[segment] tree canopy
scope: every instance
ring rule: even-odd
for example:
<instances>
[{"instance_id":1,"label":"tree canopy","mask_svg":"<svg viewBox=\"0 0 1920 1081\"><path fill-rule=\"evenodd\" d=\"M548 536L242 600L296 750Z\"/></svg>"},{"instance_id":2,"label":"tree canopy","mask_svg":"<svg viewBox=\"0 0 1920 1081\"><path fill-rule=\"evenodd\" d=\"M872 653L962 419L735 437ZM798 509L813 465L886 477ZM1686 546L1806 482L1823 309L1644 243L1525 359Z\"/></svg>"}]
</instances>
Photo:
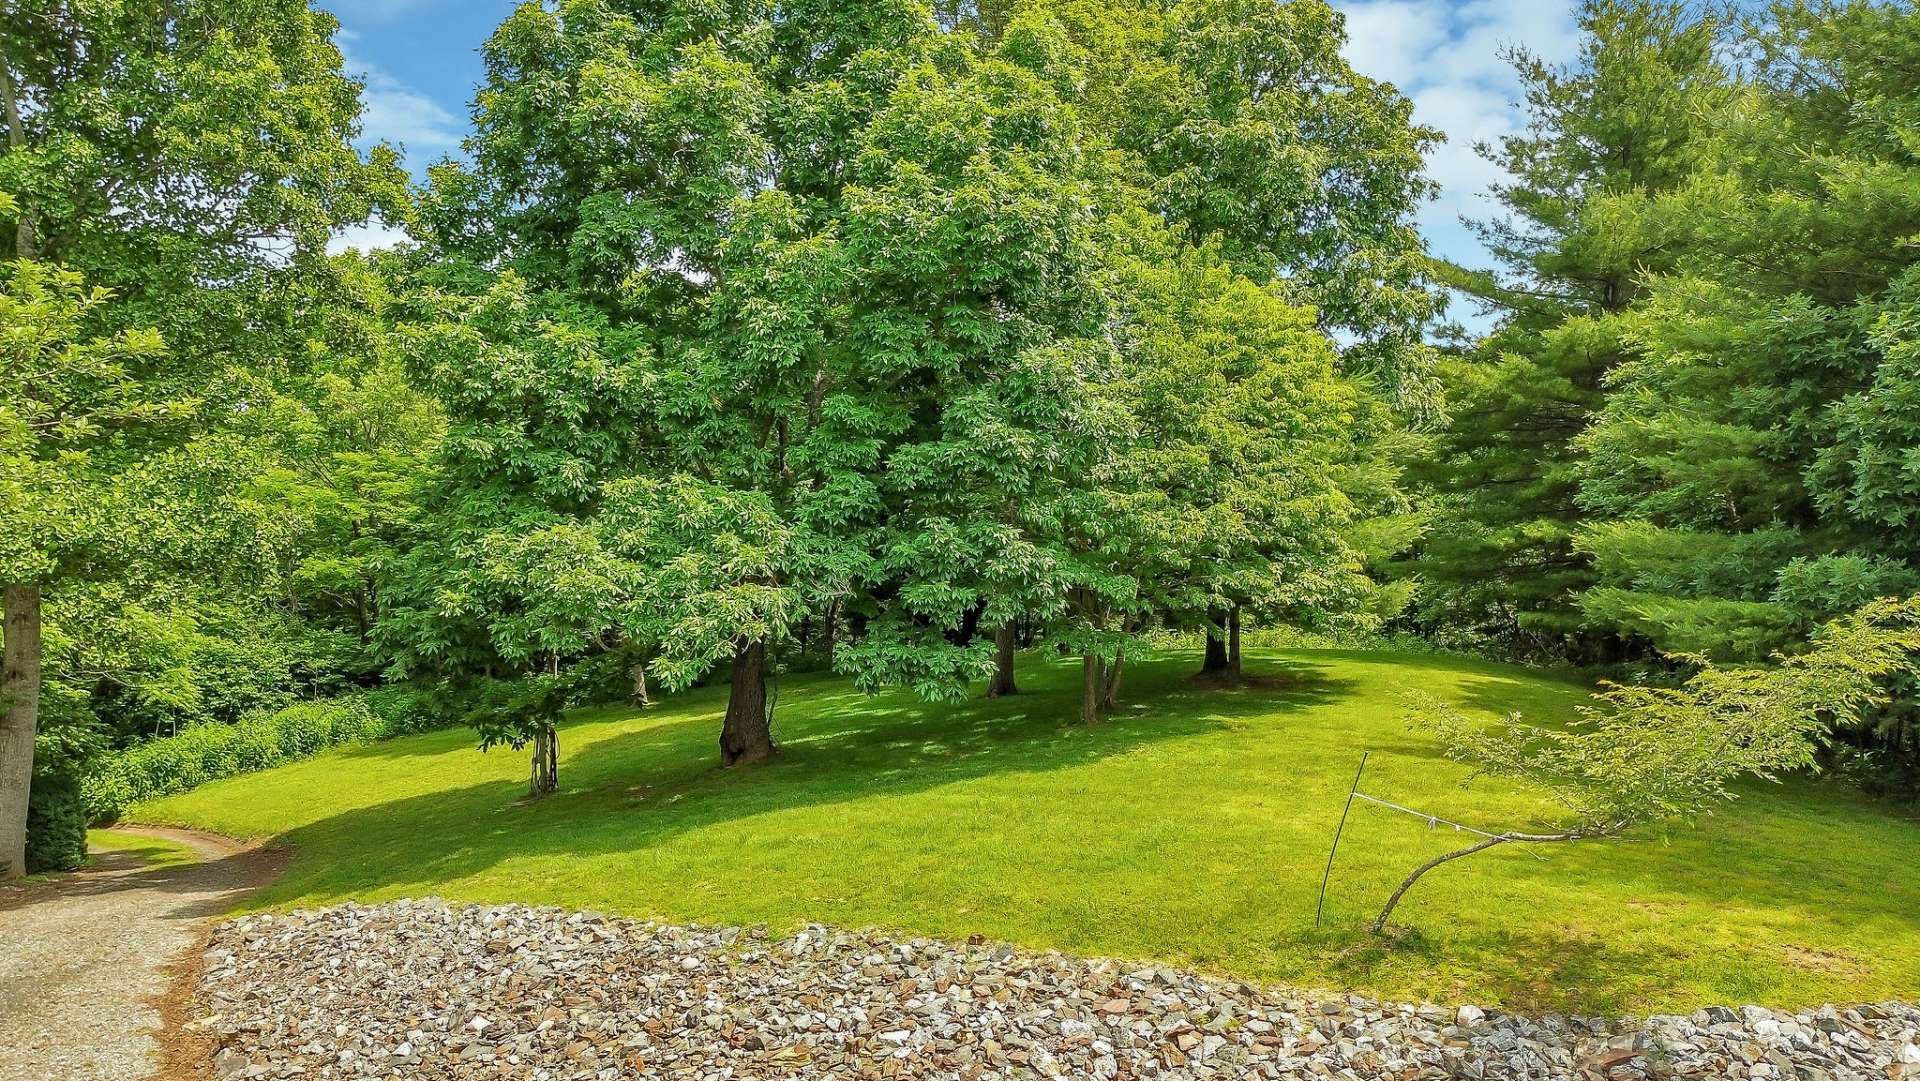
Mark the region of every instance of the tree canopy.
<instances>
[{"instance_id":1,"label":"tree canopy","mask_svg":"<svg viewBox=\"0 0 1920 1081\"><path fill-rule=\"evenodd\" d=\"M1436 141L1400 89L1353 69L1343 17L1322 0L775 4L592 0L521 4L486 41L465 145L412 184L391 146L359 148L363 86L344 71L336 20L301 0L151 4L24 1L0 13L0 216L14 243L0 276L0 495L10 512L0 554L7 613L0 861L17 874L28 799L66 799L98 755L187 725L240 723L299 699L400 690L474 726L483 745L531 746L535 794L557 787L559 717L572 705L726 680L719 761L744 766L774 755L780 674L829 667L866 692L903 686L929 702L1014 693L1022 648L1079 661L1084 724L1119 702L1128 656L1173 639L1201 647L1201 680L1239 684L1242 636L1281 627L1351 639L1412 632L1442 646L1591 666L1620 679L1620 716L1718 692L1720 672L1791 681L1832 648L1831 620L1920 587L1920 308L1916 16L1909 4L1787 2L1746 14L1654 0L1591 0L1580 8L1581 49L1565 66L1513 48L1527 126L1482 152L1506 175L1478 232L1493 265L1453 266L1430 255L1415 226ZM1822 763L1855 754L1888 780L1920 775L1920 708L1894 665L1829 709L1802 695L1786 712L1842 739L1804 743ZM1461 732L1481 761L1521 780L1686 734L1682 724L1531 741L1507 759ZM397 251L328 255L340 231L376 216L409 232ZM1450 288L1491 322L1477 335L1441 324Z\"/></svg>"}]
</instances>

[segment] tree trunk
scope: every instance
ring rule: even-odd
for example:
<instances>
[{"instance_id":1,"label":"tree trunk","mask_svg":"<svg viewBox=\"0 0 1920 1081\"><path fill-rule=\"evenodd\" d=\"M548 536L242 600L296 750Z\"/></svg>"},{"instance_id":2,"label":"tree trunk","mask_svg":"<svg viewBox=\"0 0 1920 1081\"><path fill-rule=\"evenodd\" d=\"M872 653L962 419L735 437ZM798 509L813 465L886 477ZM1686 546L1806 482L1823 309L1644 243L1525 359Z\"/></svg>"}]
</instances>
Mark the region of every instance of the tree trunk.
<instances>
[{"instance_id":1,"label":"tree trunk","mask_svg":"<svg viewBox=\"0 0 1920 1081\"><path fill-rule=\"evenodd\" d=\"M987 697L994 698L1016 694L1017 688L1015 680L1016 626L1012 619L995 631L996 659L996 668L987 688Z\"/></svg>"},{"instance_id":2,"label":"tree trunk","mask_svg":"<svg viewBox=\"0 0 1920 1081\"><path fill-rule=\"evenodd\" d=\"M1117 708L1125 656L1122 651L1117 651L1113 663L1107 670L1103 695L1103 706L1109 710Z\"/></svg>"},{"instance_id":3,"label":"tree trunk","mask_svg":"<svg viewBox=\"0 0 1920 1081\"><path fill-rule=\"evenodd\" d=\"M646 664L643 660L630 666L630 674L632 681L632 689L631 694L632 704L644 708L651 705L648 685Z\"/></svg>"},{"instance_id":4,"label":"tree trunk","mask_svg":"<svg viewBox=\"0 0 1920 1081\"><path fill-rule=\"evenodd\" d=\"M1210 613L1202 669L1202 674L1220 674L1229 671L1229 658L1227 648L1227 615L1223 612Z\"/></svg>"},{"instance_id":5,"label":"tree trunk","mask_svg":"<svg viewBox=\"0 0 1920 1081\"><path fill-rule=\"evenodd\" d=\"M1228 671L1233 679L1238 680L1242 676L1241 653L1241 615L1239 606L1235 605L1231 610L1228 619Z\"/></svg>"},{"instance_id":6,"label":"tree trunk","mask_svg":"<svg viewBox=\"0 0 1920 1081\"><path fill-rule=\"evenodd\" d=\"M829 671L833 670L835 655L838 619L838 602L829 602L823 617L823 633L824 639L823 654L826 666Z\"/></svg>"},{"instance_id":7,"label":"tree trunk","mask_svg":"<svg viewBox=\"0 0 1920 1081\"><path fill-rule=\"evenodd\" d=\"M763 641L742 642L737 647L732 669L730 693L720 738L722 764L727 767L766 760L775 751L770 734L765 673L766 646Z\"/></svg>"},{"instance_id":8,"label":"tree trunk","mask_svg":"<svg viewBox=\"0 0 1920 1081\"><path fill-rule=\"evenodd\" d=\"M4 64L0 62L0 105L4 110L9 148L18 151L25 148L25 137L17 92L10 75ZM40 248L31 210L22 198L18 207L14 241L14 257L21 260L34 260L40 256Z\"/></svg>"},{"instance_id":9,"label":"tree trunk","mask_svg":"<svg viewBox=\"0 0 1920 1081\"><path fill-rule=\"evenodd\" d=\"M38 585L7 585L4 590L4 660L0 672L0 757L0 880L17 879L25 875L25 838L41 686L41 599Z\"/></svg>"},{"instance_id":10,"label":"tree trunk","mask_svg":"<svg viewBox=\"0 0 1920 1081\"><path fill-rule=\"evenodd\" d=\"M1080 721L1084 724L1090 725L1097 723L1100 700L1104 690L1102 661L1097 655L1087 654L1083 656L1083 692Z\"/></svg>"},{"instance_id":11,"label":"tree trunk","mask_svg":"<svg viewBox=\"0 0 1920 1081\"><path fill-rule=\"evenodd\" d=\"M557 790L557 732L553 725L545 724L536 732L532 745L530 794L536 797L545 795Z\"/></svg>"},{"instance_id":12,"label":"tree trunk","mask_svg":"<svg viewBox=\"0 0 1920 1081\"><path fill-rule=\"evenodd\" d=\"M1471 846L1443 854L1424 863L1414 870L1391 895L1382 911L1370 926L1370 931L1375 934L1382 933L1392 912L1405 894L1426 873L1447 862L1480 852L1511 840L1506 837L1491 837Z\"/></svg>"},{"instance_id":13,"label":"tree trunk","mask_svg":"<svg viewBox=\"0 0 1920 1081\"><path fill-rule=\"evenodd\" d=\"M1383 910L1370 926L1371 933L1378 934L1383 931L1392 912L1403 897L1417 881L1427 873L1444 864L1506 843L1562 843L1613 836L1627 827L1627 823L1618 823L1603 829L1551 834L1506 833L1487 837L1476 844L1437 856L1416 868L1391 895Z\"/></svg>"}]
</instances>

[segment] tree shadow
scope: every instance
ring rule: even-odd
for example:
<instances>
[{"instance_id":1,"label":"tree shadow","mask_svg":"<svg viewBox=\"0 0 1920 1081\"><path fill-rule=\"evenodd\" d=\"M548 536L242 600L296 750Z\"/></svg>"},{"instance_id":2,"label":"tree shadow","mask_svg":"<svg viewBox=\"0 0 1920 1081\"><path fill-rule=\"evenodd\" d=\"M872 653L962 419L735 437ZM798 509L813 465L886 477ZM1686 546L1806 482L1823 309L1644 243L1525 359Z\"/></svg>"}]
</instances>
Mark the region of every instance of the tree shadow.
<instances>
[{"instance_id":1,"label":"tree shadow","mask_svg":"<svg viewBox=\"0 0 1920 1081\"><path fill-rule=\"evenodd\" d=\"M216 916L233 909L239 894L271 878L286 861L285 850L250 848L192 862L154 863L133 852L96 853L87 867L0 893L0 913L63 902L140 890L189 898L160 918L194 920Z\"/></svg>"},{"instance_id":2,"label":"tree shadow","mask_svg":"<svg viewBox=\"0 0 1920 1081\"><path fill-rule=\"evenodd\" d=\"M1323 865L1359 753L1373 751L1362 790L1478 826L1512 826L1543 811L1537 794L1496 783L1459 789L1468 771L1396 714L1405 709L1383 686L1416 686L1492 718L1516 708L1539 724L1565 717L1584 692L1576 683L1532 685L1487 662L1342 650L1247 655L1264 688L1196 689L1197 650L1128 661L1122 706L1097 725L1078 725L1079 662L1024 655L1018 696L930 706L903 692L869 696L826 674L783 677L775 733L783 750L772 763L729 772L716 766L725 687L700 688L641 711L612 706L572 714L561 731L561 792L525 801L524 754L500 749L476 768L470 731L456 730L335 752L339 759L289 767L272 781L206 795L201 811L266 801L228 820L283 823L298 859L256 903L319 903L443 892L470 900L596 906L683 921L877 923L906 933L964 937L978 930L1038 947L1134 955L1248 976L1533 1006L1631 1007L1704 993L1767 1002L1779 994L1849 999L1845 972L1813 981L1782 966L1850 964L1849 951L1868 950L1862 978L1897 992L1920 880L1888 859L1910 845L1914 826L1803 785L1767 786L1692 831L1620 842L1495 851L1451 866L1419 885L1395 919L1419 932L1385 946L1358 929L1412 865L1458 842L1388 809L1356 806L1335 870L1325 931L1310 929Z\"/></svg>"},{"instance_id":3,"label":"tree shadow","mask_svg":"<svg viewBox=\"0 0 1920 1081\"><path fill-rule=\"evenodd\" d=\"M1353 694L1356 686L1309 662L1269 660L1258 667L1266 679L1260 687L1202 691L1186 686L1198 653L1129 663L1122 704L1094 725L1078 724L1079 663L1031 657L1022 669L1022 693L998 699L976 697L958 705L922 703L902 691L866 695L825 674L784 677L774 728L780 751L769 763L732 771L717 766L717 741L725 687L697 689L642 711L612 706L578 711L561 727L561 791L537 800L525 800L525 782L498 779L345 809L282 833L298 853L285 876L257 897L263 905L319 893L341 896L400 891L478 875L504 860L555 856L581 858L649 849L684 833L787 810L883 799L995 775L1069 771L1165 741L1201 736L1254 718L1307 709ZM471 751L471 733L451 732L341 750L342 759L403 765L424 750L427 757Z\"/></svg>"},{"instance_id":4,"label":"tree shadow","mask_svg":"<svg viewBox=\"0 0 1920 1081\"><path fill-rule=\"evenodd\" d=\"M1575 706L1588 701L1594 688L1571 683L1534 682L1506 676L1477 674L1460 682L1451 695L1452 704L1463 710L1485 714L1491 718L1503 720L1516 713L1523 723L1552 727L1563 725L1575 718Z\"/></svg>"}]
</instances>

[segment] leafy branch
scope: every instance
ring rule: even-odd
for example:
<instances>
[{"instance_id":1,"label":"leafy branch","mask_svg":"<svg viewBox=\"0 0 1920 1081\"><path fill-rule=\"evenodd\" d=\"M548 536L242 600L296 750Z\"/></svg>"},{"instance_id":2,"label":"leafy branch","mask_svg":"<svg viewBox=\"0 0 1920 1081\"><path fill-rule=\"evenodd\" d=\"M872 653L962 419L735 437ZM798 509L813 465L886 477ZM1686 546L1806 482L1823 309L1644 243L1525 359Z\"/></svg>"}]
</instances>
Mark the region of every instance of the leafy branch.
<instances>
[{"instance_id":1,"label":"leafy branch","mask_svg":"<svg viewBox=\"0 0 1920 1081\"><path fill-rule=\"evenodd\" d=\"M1438 733L1448 758L1474 766L1474 776L1506 777L1544 791L1565 813L1558 826L1532 831L1485 833L1471 846L1441 855L1417 867L1396 889L1370 928L1379 934L1400 900L1423 875L1446 863L1508 843L1556 843L1612 837L1648 823L1694 817L1735 798L1732 785L1745 778L1776 780L1785 772L1817 767L1818 752L1835 729L1860 723L1866 711L1883 701L1882 686L1887 678L1920 670L1920 597L1879 599L1820 628L1806 653L1775 657L1764 667L1722 668L1699 656L1675 655L1673 659L1697 665L1699 670L1680 687L1666 688L1606 683L1564 730L1526 724L1517 713L1491 728L1438 699L1424 699L1415 717Z\"/></svg>"}]
</instances>

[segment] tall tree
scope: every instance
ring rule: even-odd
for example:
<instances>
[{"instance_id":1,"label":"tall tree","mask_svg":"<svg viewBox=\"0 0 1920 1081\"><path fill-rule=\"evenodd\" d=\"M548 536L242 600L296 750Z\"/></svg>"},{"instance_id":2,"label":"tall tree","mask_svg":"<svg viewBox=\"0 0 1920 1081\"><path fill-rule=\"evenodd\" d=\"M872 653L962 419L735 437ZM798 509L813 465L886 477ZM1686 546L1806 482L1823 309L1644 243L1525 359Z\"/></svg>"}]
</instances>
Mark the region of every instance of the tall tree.
<instances>
[{"instance_id":1,"label":"tall tree","mask_svg":"<svg viewBox=\"0 0 1920 1081\"><path fill-rule=\"evenodd\" d=\"M153 402L201 401L200 424L151 426L94 451L119 457L121 473L203 494L237 474L219 453L174 453L163 468L133 469L211 425L227 426L260 414L262 379L299 355L282 332L301 322L288 284L317 264L335 227L364 219L378 201L398 199L402 181L388 149L364 158L351 147L359 113L358 85L342 73L332 18L295 0L225 3L75 5L57 0L25 0L0 11L0 89L7 131L0 186L15 198L10 217L16 258L49 262L80 272L89 286L111 290L113 302L87 305L76 333L85 337L157 327L170 348L139 357L139 396ZM69 570L87 580L120 575L127 565L84 564L48 555L16 565L6 583L10 626L39 625L42 599L59 604ZM0 692L20 710L39 700L44 665L22 656ZM25 630L16 649L32 653Z\"/></svg>"},{"instance_id":2,"label":"tall tree","mask_svg":"<svg viewBox=\"0 0 1920 1081\"><path fill-rule=\"evenodd\" d=\"M82 328L90 314L110 299L104 290L85 288L78 274L21 259L0 270L0 433L0 501L9 508L4 540L0 540L0 577L5 583L4 697L0 725L0 878L17 878L26 873L26 821L40 720L42 629L40 595L43 585L75 574L76 564L111 561L129 538L113 534L124 522L113 505L128 496L112 444L142 423L162 421L180 412L179 403L143 402L133 381L135 367L164 351L158 335L150 330L89 338Z\"/></svg>"},{"instance_id":3,"label":"tall tree","mask_svg":"<svg viewBox=\"0 0 1920 1081\"><path fill-rule=\"evenodd\" d=\"M723 504L771 498L783 522L803 532L786 551L805 565L771 571L780 614L798 589L824 604L868 576L862 552L845 541L878 511L869 475L900 415L870 378L836 379L859 360L829 341L821 324L850 270L834 234L863 121L894 84L931 25L912 5L712 7L583 3L520 7L486 45L487 79L477 99L471 165L438 168L423 219L437 249L477 265L508 264L537 291L565 294L598 311L608 327L632 335L661 360L646 389L654 452L646 471L659 478L684 471ZM735 670L736 691L723 727L722 760L747 762L771 751L763 702L767 653L785 633L784 622L723 603L735 582L704 579L711 589L682 597L686 604L712 602ZM669 680L687 671L679 660L659 659Z\"/></svg>"},{"instance_id":4,"label":"tall tree","mask_svg":"<svg viewBox=\"0 0 1920 1081\"><path fill-rule=\"evenodd\" d=\"M1316 1L1196 0L1169 5L1036 0L1014 8L1043 14L1066 30L1055 50L1075 53L1082 74L1069 85L1087 124L1121 152L1111 157L1107 184L1178 225L1188 244L1212 245L1240 276L1310 310L1318 331L1337 342L1340 373L1365 380L1392 409L1361 409L1349 457L1336 468L1355 517L1349 536L1358 552L1383 554L1403 548L1411 535L1398 473L1409 449L1405 426L1430 419L1437 405L1432 353L1423 336L1439 305L1412 213L1433 189L1424 174L1425 152L1440 136L1411 122L1411 104L1395 87L1358 74L1344 58L1344 22L1334 10ZM1231 602L1223 599L1207 625L1207 664L1220 672L1233 666ZM1373 592L1373 603L1387 609L1410 591ZM982 9L980 24L988 33L1007 16ZM1279 617L1279 605L1242 614ZM1335 608L1351 612L1352 595Z\"/></svg>"},{"instance_id":5,"label":"tall tree","mask_svg":"<svg viewBox=\"0 0 1920 1081\"><path fill-rule=\"evenodd\" d=\"M1490 273L1458 273L1454 280L1500 318L1494 332L1443 367L1450 426L1416 477L1431 496L1434 522L1407 568L1422 581L1424 619L1517 654L1568 652L1582 659L1601 659L1610 637L1587 635L1573 596L1594 580L1589 561L1573 544L1582 513L1576 503L1582 434L1605 397L1605 377L1624 351L1606 315L1623 310L1635 297L1641 273L1671 262L1662 237L1624 226L1603 200L1611 194L1669 192L1687 179L1711 129L1712 106L1730 91L1717 51L1726 36L1721 22L1687 4L1633 0L1589 0L1581 9L1582 48L1571 66L1555 66L1519 47L1510 56L1525 91L1528 127L1480 151L1513 178L1493 190L1503 215L1476 227L1499 266Z\"/></svg>"},{"instance_id":6,"label":"tall tree","mask_svg":"<svg viewBox=\"0 0 1920 1081\"><path fill-rule=\"evenodd\" d=\"M1903 6L1785 4L1748 27L1750 84L1712 116L1717 134L1686 183L1665 194L1614 198L1606 210L1630 231L1661 238L1671 262L1630 309L1610 321L1630 355L1614 372L1608 399L1585 438L1580 501L1595 520L1578 539L1599 577L1579 598L1586 619L1661 648L1750 661L1802 641L1817 624L1872 597L1911 590L1920 579L1920 553L1913 527L1920 490L1913 464L1920 450L1913 400L1920 262L1908 240L1920 226L1920 171L1912 147L1913 116L1920 107L1916 13ZM1909 723L1900 739L1910 755L1918 749Z\"/></svg>"},{"instance_id":7,"label":"tall tree","mask_svg":"<svg viewBox=\"0 0 1920 1081\"><path fill-rule=\"evenodd\" d=\"M1238 679L1238 629L1243 620L1287 622L1330 618L1361 606L1371 590L1346 533L1361 509L1343 487L1345 469L1367 427L1364 417L1381 405L1359 381L1341 372L1333 343L1315 324L1313 311L1235 273L1214 247L1194 249L1149 229L1115 268L1113 325L1121 361L1120 393L1134 433L1114 467L1116 497L1112 517L1139 523L1129 568L1137 583L1138 622L1209 631L1207 673Z\"/></svg>"},{"instance_id":8,"label":"tall tree","mask_svg":"<svg viewBox=\"0 0 1920 1081\"><path fill-rule=\"evenodd\" d=\"M650 425L640 387L651 375L646 348L609 326L599 311L556 294L534 294L523 280L509 272L478 297L428 293L421 318L400 326L401 348L414 379L442 404L448 423L431 480L420 498L420 523L411 543L379 578L386 600L376 637L391 659L390 675L468 687L480 676L538 684L537 688L474 715L484 741L536 746L535 792L554 788L557 737L553 727L561 666L605 649L620 595L600 564L601 552L583 523L601 502L603 484L631 473Z\"/></svg>"},{"instance_id":9,"label":"tall tree","mask_svg":"<svg viewBox=\"0 0 1920 1081\"><path fill-rule=\"evenodd\" d=\"M1001 622L1060 593L1041 559L1022 570L998 543L1020 533L1012 512L1027 478L1058 470L1049 438L993 442L1044 425L1051 438L1071 437L1047 388L1048 342L1094 329L1086 228L1096 211L1075 123L1049 76L1018 55L982 55L972 39L941 35L920 9L876 4L830 9L746 8L719 18L677 9L637 11L584 4L521 9L490 42L471 169L442 168L427 213L440 248L478 263L504 259L537 290L575 298L657 357L638 387L645 436L619 500L591 516L625 561L654 562L658 583L636 576L637 632L660 636L655 671L671 687L730 661L734 685L720 739L724 763L751 762L772 753L765 678L799 614L833 607L857 621L862 633L836 649L835 662L869 686L904 682L931 696L955 696L991 662L979 644L949 634L988 601ZM689 548L726 543L697 529L745 516L764 523L756 558L715 563ZM654 509L633 502L667 481L685 498Z\"/></svg>"},{"instance_id":10,"label":"tall tree","mask_svg":"<svg viewBox=\"0 0 1920 1081\"><path fill-rule=\"evenodd\" d=\"M1184 0L1172 4L1082 0L1024 0L1007 6L1045 16L1066 30L1056 49L1076 53L1079 76L1067 87L1086 123L1126 155L1112 181L1136 186L1148 206L1185 228L1192 243L1212 241L1240 273L1256 283L1283 280L1292 299L1310 305L1319 326L1343 338L1342 365L1369 374L1388 395L1418 414L1434 391L1422 332L1434 314L1438 296L1426 278L1427 259L1411 215L1433 189L1424 174L1426 153L1440 134L1411 123L1412 103L1395 87L1357 73L1344 57L1345 22L1321 0ZM980 22L989 32L1008 16L989 12Z\"/></svg>"}]
</instances>

